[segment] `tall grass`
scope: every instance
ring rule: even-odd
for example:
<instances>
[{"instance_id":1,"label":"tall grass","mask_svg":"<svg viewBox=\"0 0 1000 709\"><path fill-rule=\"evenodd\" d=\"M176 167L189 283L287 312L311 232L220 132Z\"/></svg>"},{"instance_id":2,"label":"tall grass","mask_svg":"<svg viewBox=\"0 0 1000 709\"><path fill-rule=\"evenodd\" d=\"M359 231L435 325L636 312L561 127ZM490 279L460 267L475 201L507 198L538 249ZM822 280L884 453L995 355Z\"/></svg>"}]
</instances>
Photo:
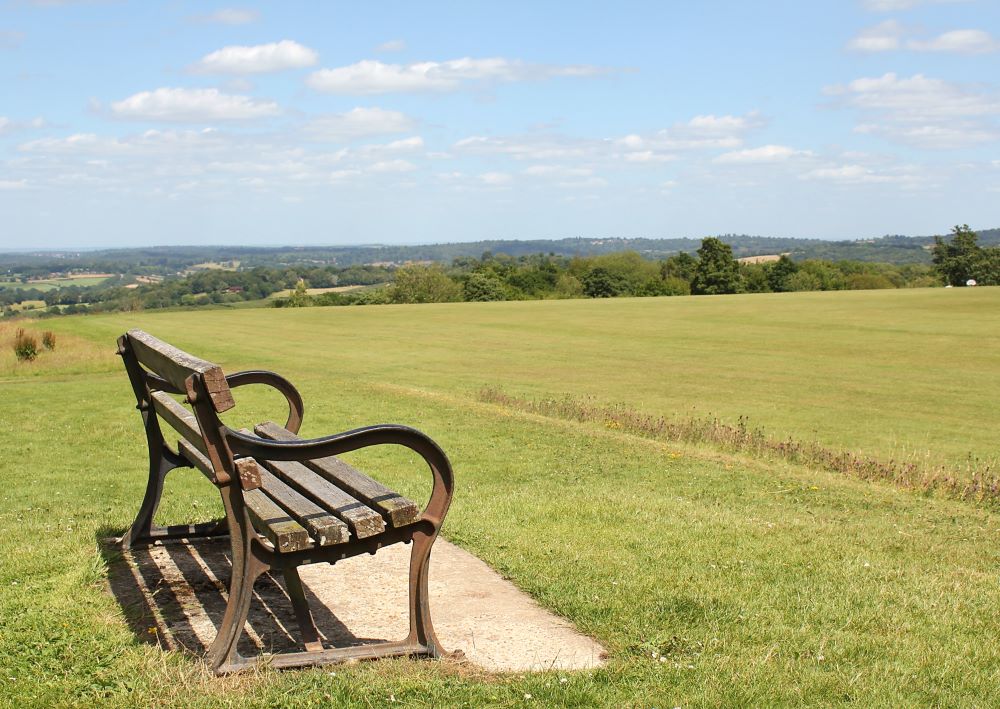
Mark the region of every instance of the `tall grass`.
<instances>
[{"instance_id":1,"label":"tall grass","mask_svg":"<svg viewBox=\"0 0 1000 709\"><path fill-rule=\"evenodd\" d=\"M832 449L817 442L769 436L762 428L752 426L746 416L740 416L735 423L727 423L714 416L692 416L670 420L664 417L644 413L623 403L603 404L592 398L580 398L569 395L532 399L513 396L496 387L484 387L477 393L480 401L547 417L603 425L607 428L657 440L714 445L727 451L765 458L774 458L842 474L859 479L884 481L905 489L928 493L940 493L948 497L997 506L1000 502L1000 477L995 473L995 461L983 461L970 457L964 470L958 471L941 466L931 466L916 456L910 460L883 459L853 451Z\"/></svg>"}]
</instances>

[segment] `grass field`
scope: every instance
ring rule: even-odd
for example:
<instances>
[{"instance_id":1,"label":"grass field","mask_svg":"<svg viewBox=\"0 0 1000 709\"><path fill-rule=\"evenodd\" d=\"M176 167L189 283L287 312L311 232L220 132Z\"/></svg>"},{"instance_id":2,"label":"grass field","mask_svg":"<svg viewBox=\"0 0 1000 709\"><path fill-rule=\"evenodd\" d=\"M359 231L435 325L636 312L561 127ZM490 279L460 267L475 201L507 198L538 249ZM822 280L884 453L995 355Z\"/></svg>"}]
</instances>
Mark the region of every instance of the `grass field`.
<instances>
[{"instance_id":1,"label":"grass field","mask_svg":"<svg viewBox=\"0 0 1000 709\"><path fill-rule=\"evenodd\" d=\"M60 335L57 350L26 366L14 363L7 330L0 332L0 426L0 538L0 701L18 705L213 706L218 705L497 706L995 706L1000 704L1000 552L995 508L915 493L767 458L757 459L712 448L644 439L600 424L572 422L478 401L487 385L530 399L568 394L683 419L692 411L734 422L741 415L772 433L881 456L920 456L959 470L969 457L995 459L1000 395L1000 289L981 288L654 299L241 310L69 317L44 323ZM308 403L304 433L318 435L385 419L417 425L441 441L457 468L457 495L444 535L480 556L540 601L604 643L611 653L608 668L591 673L490 676L447 664L395 661L324 670L210 679L192 658L162 652L134 638L103 586L106 570L96 539L128 525L144 486L144 445L129 388L113 351L114 337L136 325L231 368L272 367L297 382ZM194 521L219 510L215 491L195 474L179 473L169 483L162 514L166 522ZM418 496L426 481L397 456L371 456L354 460L391 485ZM240 398L233 424L280 416L277 400L252 391Z\"/></svg>"},{"instance_id":2,"label":"grass field","mask_svg":"<svg viewBox=\"0 0 1000 709\"><path fill-rule=\"evenodd\" d=\"M99 285L105 282L111 276L107 275L97 275L93 276L73 276L64 278L36 280L26 283L22 283L18 281L0 281L0 289L33 288L44 292L66 286L71 286L87 287Z\"/></svg>"}]
</instances>

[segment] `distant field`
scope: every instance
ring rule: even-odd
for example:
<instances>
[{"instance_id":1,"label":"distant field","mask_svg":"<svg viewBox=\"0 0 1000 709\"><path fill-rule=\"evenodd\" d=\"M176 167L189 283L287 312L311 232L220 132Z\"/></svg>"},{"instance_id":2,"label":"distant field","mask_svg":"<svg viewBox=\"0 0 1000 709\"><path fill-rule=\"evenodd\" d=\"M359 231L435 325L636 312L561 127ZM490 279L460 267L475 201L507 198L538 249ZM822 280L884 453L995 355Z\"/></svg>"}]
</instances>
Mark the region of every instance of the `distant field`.
<instances>
[{"instance_id":1,"label":"distant field","mask_svg":"<svg viewBox=\"0 0 1000 709\"><path fill-rule=\"evenodd\" d=\"M33 288L43 291L47 291L70 285L82 287L96 286L105 282L112 275L108 274L102 274L90 276L73 276L64 278L36 280L23 283L16 281L0 281L0 289L14 289L21 288L26 289Z\"/></svg>"},{"instance_id":2,"label":"distant field","mask_svg":"<svg viewBox=\"0 0 1000 709\"><path fill-rule=\"evenodd\" d=\"M323 288L310 288L306 289L307 294L314 295L331 292L343 293L366 289L371 286L353 285L342 286ZM285 298L291 296L294 292L294 288L289 290L279 291L270 295L268 299Z\"/></svg>"},{"instance_id":3,"label":"distant field","mask_svg":"<svg viewBox=\"0 0 1000 709\"><path fill-rule=\"evenodd\" d=\"M530 398L569 394L684 419L693 410L735 421L741 414L774 433L887 456L907 450L960 468L967 454L995 458L1000 417L1000 288L287 309L267 308L65 317L37 324L58 333L58 347L29 365L15 363L9 345L14 323L0 327L0 447L0 538L6 539L0 565L0 692L16 705L327 706L1000 706L1000 589L1000 513L994 508L918 494L796 465L697 446L646 440L597 423L575 423L479 402L476 393L487 384ZM160 651L132 634L104 585L106 569L97 540L128 525L145 485L145 449L134 400L112 345L127 327L141 327L234 370L270 367L296 381L306 398L305 434L319 435L384 420L419 426L439 440L456 466L456 498L443 533L609 648L609 666L597 672L492 676L448 663L390 661L298 672L263 672L230 680L210 679L190 656ZM198 474L185 471L168 477L162 521L184 523L219 513L218 494ZM352 462L418 499L428 481L406 454L367 453L351 455ZM240 388L232 425L283 416L279 396Z\"/></svg>"}]
</instances>

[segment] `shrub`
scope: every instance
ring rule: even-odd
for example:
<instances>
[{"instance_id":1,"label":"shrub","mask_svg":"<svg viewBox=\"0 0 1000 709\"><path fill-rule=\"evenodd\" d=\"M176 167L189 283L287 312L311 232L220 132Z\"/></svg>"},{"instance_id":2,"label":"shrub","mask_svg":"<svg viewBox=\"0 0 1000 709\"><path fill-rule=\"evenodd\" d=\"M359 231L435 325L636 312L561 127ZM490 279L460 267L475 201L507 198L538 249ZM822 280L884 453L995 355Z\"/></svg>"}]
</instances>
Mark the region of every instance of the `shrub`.
<instances>
[{"instance_id":1,"label":"shrub","mask_svg":"<svg viewBox=\"0 0 1000 709\"><path fill-rule=\"evenodd\" d=\"M50 351L55 349L56 345L56 335L51 331L45 331L42 335L42 344L46 350Z\"/></svg>"},{"instance_id":2,"label":"shrub","mask_svg":"<svg viewBox=\"0 0 1000 709\"><path fill-rule=\"evenodd\" d=\"M37 357L38 351L38 342L34 335L25 332L23 328L19 328L16 333L13 348L18 360L23 361L32 361Z\"/></svg>"}]
</instances>

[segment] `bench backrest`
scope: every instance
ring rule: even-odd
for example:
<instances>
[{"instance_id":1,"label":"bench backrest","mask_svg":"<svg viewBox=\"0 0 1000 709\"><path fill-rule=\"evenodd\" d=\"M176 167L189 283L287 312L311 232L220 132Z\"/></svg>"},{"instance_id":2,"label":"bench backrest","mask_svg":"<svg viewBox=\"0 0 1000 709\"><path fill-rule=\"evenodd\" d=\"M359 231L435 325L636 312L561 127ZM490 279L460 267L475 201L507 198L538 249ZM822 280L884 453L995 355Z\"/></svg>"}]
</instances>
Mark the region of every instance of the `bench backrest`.
<instances>
[{"instance_id":1,"label":"bench backrest","mask_svg":"<svg viewBox=\"0 0 1000 709\"><path fill-rule=\"evenodd\" d=\"M138 361L153 373L164 379L182 393L192 393L190 377L200 375L211 398L215 412L222 413L234 407L235 403L224 373L220 366L189 354L141 330L133 329L128 331L124 337Z\"/></svg>"},{"instance_id":2,"label":"bench backrest","mask_svg":"<svg viewBox=\"0 0 1000 709\"><path fill-rule=\"evenodd\" d=\"M123 357L135 395L143 412L150 444L162 446L163 440L158 421L167 423L211 464L212 471L205 471L217 485L226 484L239 474L238 467L225 443L219 435L217 414L232 409L235 403L225 374L220 366L187 353L141 330L133 329L118 339L119 352ZM173 398L171 394L187 395L187 402L194 402L193 412Z\"/></svg>"}]
</instances>

